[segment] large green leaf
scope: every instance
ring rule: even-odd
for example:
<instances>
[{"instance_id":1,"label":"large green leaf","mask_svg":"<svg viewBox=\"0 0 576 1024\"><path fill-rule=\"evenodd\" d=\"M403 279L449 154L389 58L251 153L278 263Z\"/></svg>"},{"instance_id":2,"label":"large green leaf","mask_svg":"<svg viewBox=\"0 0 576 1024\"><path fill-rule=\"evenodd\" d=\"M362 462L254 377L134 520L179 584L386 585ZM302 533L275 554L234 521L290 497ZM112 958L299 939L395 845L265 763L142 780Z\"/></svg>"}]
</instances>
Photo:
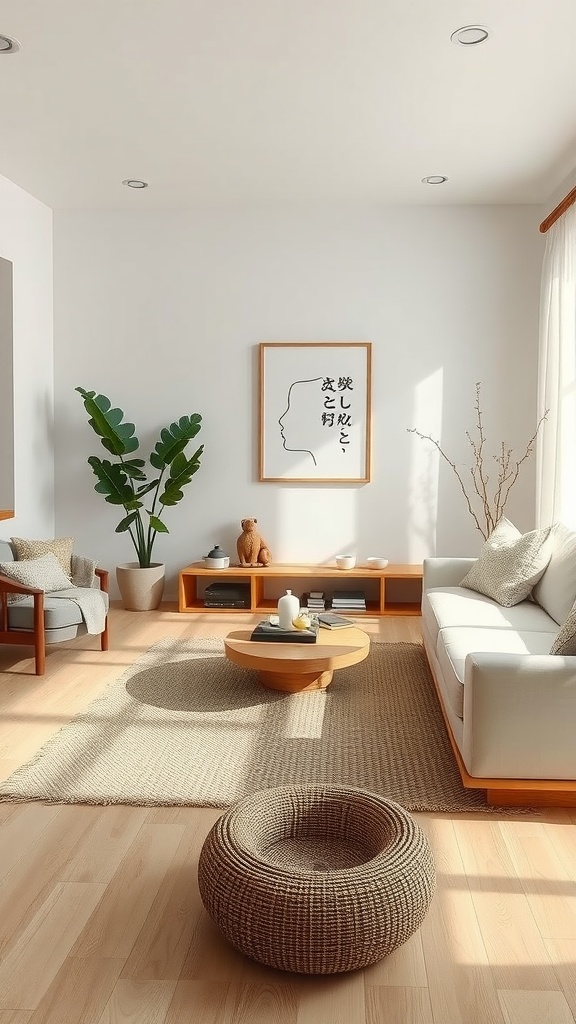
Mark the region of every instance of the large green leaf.
<instances>
[{"instance_id":1,"label":"large green leaf","mask_svg":"<svg viewBox=\"0 0 576 1024\"><path fill-rule=\"evenodd\" d=\"M170 533L168 529L162 521L156 516L150 514L150 525L156 532L165 534Z\"/></svg>"},{"instance_id":2,"label":"large green leaf","mask_svg":"<svg viewBox=\"0 0 576 1024\"><path fill-rule=\"evenodd\" d=\"M128 422L123 422L124 413L120 408L112 408L109 398L93 391L89 392L77 386L76 390L80 393L84 401L84 406L89 417L89 424L97 435L101 438L101 442L105 449L115 456L123 456L139 449L139 442L135 434L135 425Z\"/></svg>"},{"instance_id":3,"label":"large green leaf","mask_svg":"<svg viewBox=\"0 0 576 1024\"><path fill-rule=\"evenodd\" d=\"M192 477L200 467L200 458L204 448L202 444L189 460L182 454L177 455L171 464L169 477L165 481L164 490L159 498L160 504L171 506L177 504L183 497L182 488L191 482Z\"/></svg>"},{"instance_id":4,"label":"large green leaf","mask_svg":"<svg viewBox=\"0 0 576 1024\"><path fill-rule=\"evenodd\" d=\"M150 461L153 467L160 470L170 465L179 454L183 452L189 441L195 437L201 428L201 415L196 413L189 416L183 416L176 422L171 423L169 428L162 428L159 438L150 457Z\"/></svg>"},{"instance_id":5,"label":"large green leaf","mask_svg":"<svg viewBox=\"0 0 576 1024\"><path fill-rule=\"evenodd\" d=\"M128 481L121 464L114 464L107 460L101 460L95 456L90 456L88 461L98 481L94 488L97 492L104 495L107 502L117 505L123 505L128 509L135 509L141 507L142 503L136 497L132 486Z\"/></svg>"},{"instance_id":6,"label":"large green leaf","mask_svg":"<svg viewBox=\"0 0 576 1024\"><path fill-rule=\"evenodd\" d=\"M142 481L147 479L144 469L145 465L145 461L142 459L134 459L128 460L124 459L122 462L122 467L128 478L133 479L133 480Z\"/></svg>"},{"instance_id":7,"label":"large green leaf","mask_svg":"<svg viewBox=\"0 0 576 1024\"><path fill-rule=\"evenodd\" d=\"M119 533L127 531L139 516L139 511L133 511L120 522L117 526L115 532Z\"/></svg>"}]
</instances>

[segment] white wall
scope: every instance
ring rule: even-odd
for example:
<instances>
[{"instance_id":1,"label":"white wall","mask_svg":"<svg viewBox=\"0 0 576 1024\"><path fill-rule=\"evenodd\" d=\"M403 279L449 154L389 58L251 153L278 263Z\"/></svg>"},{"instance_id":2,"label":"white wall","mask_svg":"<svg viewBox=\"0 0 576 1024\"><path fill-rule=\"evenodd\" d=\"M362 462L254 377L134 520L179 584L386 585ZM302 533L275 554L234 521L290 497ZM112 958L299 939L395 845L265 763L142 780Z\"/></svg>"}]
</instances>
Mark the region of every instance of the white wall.
<instances>
[{"instance_id":1,"label":"white wall","mask_svg":"<svg viewBox=\"0 0 576 1024\"><path fill-rule=\"evenodd\" d=\"M104 453L88 425L76 385L103 392L133 420L148 452L159 427L188 412L203 414L204 461L181 505L166 514L171 535L158 539L155 556L167 564L168 594L174 594L178 568L202 556L217 541L232 555L241 517L256 516L276 561L322 561L342 550L355 549L359 559L377 553L396 561L419 561L428 553L475 553L480 542L453 476L407 428L436 432L455 459L467 459L465 430L473 425L474 382L483 382L486 428L496 443L524 444L534 427L539 283L542 248L539 207L377 208L364 211L226 211L168 215L80 213L55 214L56 532L77 536L77 547L109 567L134 557L128 537L113 533L120 514L95 493L87 456ZM258 342L370 340L373 344L373 478L368 486L280 485L257 482ZM533 463L526 465L507 510L521 529L533 527Z\"/></svg>"},{"instance_id":2,"label":"white wall","mask_svg":"<svg viewBox=\"0 0 576 1024\"><path fill-rule=\"evenodd\" d=\"M54 473L53 424L54 418L53 343L52 216L50 209L4 177L0 175L0 255L13 263L13 367L14 389L14 478L15 518L0 523L0 537L21 536L48 538L54 535Z\"/></svg>"}]
</instances>

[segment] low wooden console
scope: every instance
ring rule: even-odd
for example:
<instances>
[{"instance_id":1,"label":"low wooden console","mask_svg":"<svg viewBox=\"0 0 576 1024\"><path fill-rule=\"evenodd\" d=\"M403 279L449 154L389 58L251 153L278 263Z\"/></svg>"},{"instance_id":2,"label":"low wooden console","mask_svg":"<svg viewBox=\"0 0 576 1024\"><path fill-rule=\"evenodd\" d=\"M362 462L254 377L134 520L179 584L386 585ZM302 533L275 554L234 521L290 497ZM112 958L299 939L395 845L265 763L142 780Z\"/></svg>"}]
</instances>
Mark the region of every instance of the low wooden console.
<instances>
[{"instance_id":1,"label":"low wooden console","mask_svg":"<svg viewBox=\"0 0 576 1024\"><path fill-rule=\"evenodd\" d=\"M367 589L367 610L351 613L360 616L365 614L380 615L420 615L422 577L422 565L390 564L384 569L374 570L360 566L350 570L339 570L335 565L276 564L267 567L247 568L232 566L224 570L207 569L202 562L196 562L182 569L179 574L179 611L190 613L221 613L223 609L205 607L203 597L205 586L217 580L250 582L250 609L225 609L227 613L232 611L273 612L277 608L279 580L284 588L291 588L297 595L312 590L323 590L329 600L334 589ZM272 595L266 583L276 582L277 593Z\"/></svg>"}]
</instances>

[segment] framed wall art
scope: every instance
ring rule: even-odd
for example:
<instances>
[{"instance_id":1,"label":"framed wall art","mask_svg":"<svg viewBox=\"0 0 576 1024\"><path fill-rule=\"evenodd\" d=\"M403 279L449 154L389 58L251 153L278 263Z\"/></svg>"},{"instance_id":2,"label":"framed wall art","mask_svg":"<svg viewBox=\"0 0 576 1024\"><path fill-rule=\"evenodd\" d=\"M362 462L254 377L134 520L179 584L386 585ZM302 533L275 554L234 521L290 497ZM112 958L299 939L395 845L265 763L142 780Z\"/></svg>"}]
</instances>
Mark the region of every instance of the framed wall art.
<instances>
[{"instance_id":1,"label":"framed wall art","mask_svg":"<svg viewBox=\"0 0 576 1024\"><path fill-rule=\"evenodd\" d=\"M331 343L282 343L260 343L260 437L259 480L274 482L297 482L366 483L370 481L371 464L371 342Z\"/></svg>"}]
</instances>

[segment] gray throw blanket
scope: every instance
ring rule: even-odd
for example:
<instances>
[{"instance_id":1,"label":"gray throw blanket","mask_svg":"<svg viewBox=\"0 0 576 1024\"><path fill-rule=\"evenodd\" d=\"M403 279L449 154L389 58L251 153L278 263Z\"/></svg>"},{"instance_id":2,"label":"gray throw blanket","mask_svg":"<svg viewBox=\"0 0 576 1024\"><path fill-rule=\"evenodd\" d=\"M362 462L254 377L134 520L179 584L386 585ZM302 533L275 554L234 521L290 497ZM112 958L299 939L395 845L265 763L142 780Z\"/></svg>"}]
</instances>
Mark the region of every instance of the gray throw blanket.
<instances>
[{"instance_id":1,"label":"gray throw blanket","mask_svg":"<svg viewBox=\"0 0 576 1024\"><path fill-rule=\"evenodd\" d=\"M105 627L105 621L109 603L108 596L105 592L92 588L73 587L50 593L50 598L73 600L79 607L88 633L96 635L102 633Z\"/></svg>"}]
</instances>

